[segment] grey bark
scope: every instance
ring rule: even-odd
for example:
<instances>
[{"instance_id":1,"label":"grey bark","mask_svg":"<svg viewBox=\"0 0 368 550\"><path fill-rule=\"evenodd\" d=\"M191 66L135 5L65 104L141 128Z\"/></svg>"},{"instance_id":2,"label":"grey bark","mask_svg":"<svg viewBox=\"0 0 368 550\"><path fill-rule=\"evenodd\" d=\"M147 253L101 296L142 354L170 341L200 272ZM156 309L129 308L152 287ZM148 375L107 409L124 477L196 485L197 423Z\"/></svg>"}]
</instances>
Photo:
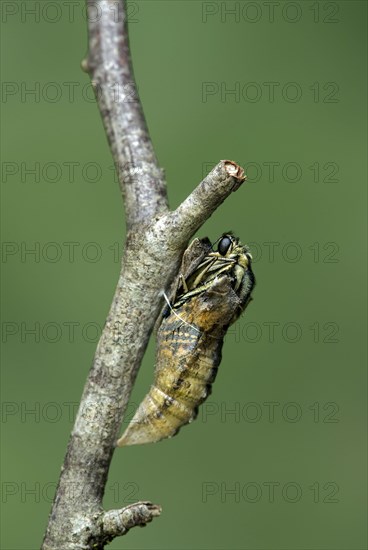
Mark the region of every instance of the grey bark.
<instances>
[{"instance_id":1,"label":"grey bark","mask_svg":"<svg viewBox=\"0 0 368 550\"><path fill-rule=\"evenodd\" d=\"M71 434L42 547L43 550L59 550L101 548L115 537L124 534L134 525L144 525L160 514L160 507L147 502L140 502L118 510L104 511L102 507L103 494L119 430L138 370L156 319L163 304L163 292L168 290L179 269L181 258L190 238L232 191L236 190L245 178L242 168L232 161L221 161L175 211L169 211L165 181L153 149L134 82L128 40L125 5L122 0L118 13L116 0L87 0L88 10L99 8L99 17L89 17L89 54L82 67L90 73L108 140L117 167L124 203L127 227L127 234L120 275L107 320L97 347L92 367L85 385L74 427ZM135 101L127 101L133 95Z\"/></svg>"}]
</instances>

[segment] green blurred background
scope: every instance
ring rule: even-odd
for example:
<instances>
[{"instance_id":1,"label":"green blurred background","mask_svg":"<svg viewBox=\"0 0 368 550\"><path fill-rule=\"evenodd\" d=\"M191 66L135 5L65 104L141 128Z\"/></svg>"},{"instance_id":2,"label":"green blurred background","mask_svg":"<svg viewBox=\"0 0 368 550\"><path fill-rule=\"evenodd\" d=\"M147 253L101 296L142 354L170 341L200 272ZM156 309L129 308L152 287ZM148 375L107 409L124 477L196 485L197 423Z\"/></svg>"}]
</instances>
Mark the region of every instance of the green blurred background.
<instances>
[{"instance_id":1,"label":"green blurred background","mask_svg":"<svg viewBox=\"0 0 368 550\"><path fill-rule=\"evenodd\" d=\"M170 441L115 452L103 504L112 509L143 498L163 505L163 516L144 529L137 529L110 544L112 549L265 549L356 550L366 548L365 509L365 281L365 192L366 2L211 2L131 1L129 11L131 44L138 87L158 157L167 174L171 207L178 205L219 159L232 158L247 168L248 182L214 214L198 234L214 240L229 228L252 248L257 285L253 304L226 337L223 359L211 398L202 407L197 421ZM79 68L86 51L87 39L84 2L2 1L2 249L2 550L35 550L41 543L75 411L94 354L99 327L103 326L118 276L124 229L123 207L110 153L87 76ZM133 393L125 425L153 379L154 345L151 341Z\"/></svg>"}]
</instances>

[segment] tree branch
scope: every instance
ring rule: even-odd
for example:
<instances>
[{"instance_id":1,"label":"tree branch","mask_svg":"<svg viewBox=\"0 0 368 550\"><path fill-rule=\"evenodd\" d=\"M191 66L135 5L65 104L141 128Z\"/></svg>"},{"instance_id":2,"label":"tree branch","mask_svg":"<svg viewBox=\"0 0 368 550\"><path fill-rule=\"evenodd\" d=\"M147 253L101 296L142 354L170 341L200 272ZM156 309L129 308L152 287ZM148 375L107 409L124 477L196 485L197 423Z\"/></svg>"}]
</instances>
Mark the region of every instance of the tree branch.
<instances>
[{"instance_id":1,"label":"tree branch","mask_svg":"<svg viewBox=\"0 0 368 550\"><path fill-rule=\"evenodd\" d=\"M158 163L149 135L135 82L130 53L125 6L114 0L87 0L89 39L89 54L82 64L83 69L90 74L98 101L101 114L119 178L125 206L127 227L131 226L168 209L168 204L164 174Z\"/></svg>"},{"instance_id":2,"label":"tree branch","mask_svg":"<svg viewBox=\"0 0 368 550\"><path fill-rule=\"evenodd\" d=\"M121 510L111 510L103 514L102 519L102 527L106 537L111 540L117 536L125 535L132 527L138 526L143 526L152 521L153 518L159 516L161 513L161 508L149 502L139 502L126 507Z\"/></svg>"},{"instance_id":3,"label":"tree branch","mask_svg":"<svg viewBox=\"0 0 368 550\"><path fill-rule=\"evenodd\" d=\"M246 178L244 170L233 161L224 160L214 167L208 175L176 210L172 214L173 223L176 229L179 233L179 239L190 239L197 230L212 214L225 199L233 192L237 190Z\"/></svg>"},{"instance_id":4,"label":"tree branch","mask_svg":"<svg viewBox=\"0 0 368 550\"><path fill-rule=\"evenodd\" d=\"M124 534L133 526L145 524L160 513L160 508L147 502L140 502L119 511L103 512L102 501L110 464L121 424L139 367L156 319L162 306L162 293L168 289L180 266L181 258L189 240L195 232L232 191L236 190L244 179L243 170L233 161L221 161L183 203L173 212L168 212L165 182L155 156L138 99L133 103L125 101L126 93L118 94L118 101L114 100L113 82L134 86L129 52L124 1L117 18L116 13L116 0L86 0L90 11L95 4L100 7L100 17L91 18L89 25L89 54L87 63L92 79L99 83L97 98L114 159L124 165L119 175L124 201L128 230L120 276L106 323L101 336L82 396L74 427L71 434L42 548L46 550L101 548L116 536Z\"/></svg>"}]
</instances>

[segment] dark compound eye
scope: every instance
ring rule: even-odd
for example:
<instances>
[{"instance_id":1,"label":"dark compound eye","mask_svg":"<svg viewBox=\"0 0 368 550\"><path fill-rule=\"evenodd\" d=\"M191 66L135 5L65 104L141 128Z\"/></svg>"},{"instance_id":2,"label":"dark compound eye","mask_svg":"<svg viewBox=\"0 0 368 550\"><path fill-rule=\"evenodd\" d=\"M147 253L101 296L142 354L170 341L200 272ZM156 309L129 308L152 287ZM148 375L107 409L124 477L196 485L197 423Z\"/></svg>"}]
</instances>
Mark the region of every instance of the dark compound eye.
<instances>
[{"instance_id":1,"label":"dark compound eye","mask_svg":"<svg viewBox=\"0 0 368 550\"><path fill-rule=\"evenodd\" d=\"M227 253L230 247L231 243L232 242L230 238L226 236L221 239L218 245L218 251L223 257Z\"/></svg>"}]
</instances>

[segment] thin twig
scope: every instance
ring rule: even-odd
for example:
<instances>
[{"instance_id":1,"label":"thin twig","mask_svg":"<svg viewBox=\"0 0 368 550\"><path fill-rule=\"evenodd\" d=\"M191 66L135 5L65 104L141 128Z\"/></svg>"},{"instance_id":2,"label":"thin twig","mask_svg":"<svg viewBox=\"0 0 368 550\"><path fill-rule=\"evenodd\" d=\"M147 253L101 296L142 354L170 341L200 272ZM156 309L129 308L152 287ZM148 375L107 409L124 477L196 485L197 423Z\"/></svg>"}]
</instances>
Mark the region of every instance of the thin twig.
<instances>
[{"instance_id":1,"label":"thin twig","mask_svg":"<svg viewBox=\"0 0 368 550\"><path fill-rule=\"evenodd\" d=\"M173 223L179 230L180 239L187 237L189 240L197 230L212 214L225 199L233 192L237 190L246 178L244 170L233 161L225 160L216 165L215 167L172 214Z\"/></svg>"},{"instance_id":2,"label":"thin twig","mask_svg":"<svg viewBox=\"0 0 368 550\"><path fill-rule=\"evenodd\" d=\"M139 98L131 61L125 6L114 0L88 0L89 54L81 66L90 74L97 98L106 133L109 141L119 179L125 205L127 228L168 210L168 204L164 174L159 166L148 131L145 119Z\"/></svg>"},{"instance_id":3,"label":"thin twig","mask_svg":"<svg viewBox=\"0 0 368 550\"><path fill-rule=\"evenodd\" d=\"M113 82L133 85L125 13L125 3L121 1L119 17L116 16L116 0L87 0L90 10L92 4L100 7L100 16L89 22L89 43L88 70L101 89L97 99L115 160L126 164L119 173L127 222L129 227L120 276L108 317L99 342L70 438L43 544L43 550L61 550L103 548L104 544L136 525L141 525L159 514L160 508L149 503L137 503L123 510L103 512L102 501L109 468L121 424L144 352L163 301L163 291L167 291L178 270L184 249L195 232L232 191L236 190L244 179L242 169L232 161L221 161L175 212L168 212L165 183L150 141L139 101L132 103L121 100L114 102ZM123 453L121 474L128 477L123 467Z\"/></svg>"}]
</instances>

